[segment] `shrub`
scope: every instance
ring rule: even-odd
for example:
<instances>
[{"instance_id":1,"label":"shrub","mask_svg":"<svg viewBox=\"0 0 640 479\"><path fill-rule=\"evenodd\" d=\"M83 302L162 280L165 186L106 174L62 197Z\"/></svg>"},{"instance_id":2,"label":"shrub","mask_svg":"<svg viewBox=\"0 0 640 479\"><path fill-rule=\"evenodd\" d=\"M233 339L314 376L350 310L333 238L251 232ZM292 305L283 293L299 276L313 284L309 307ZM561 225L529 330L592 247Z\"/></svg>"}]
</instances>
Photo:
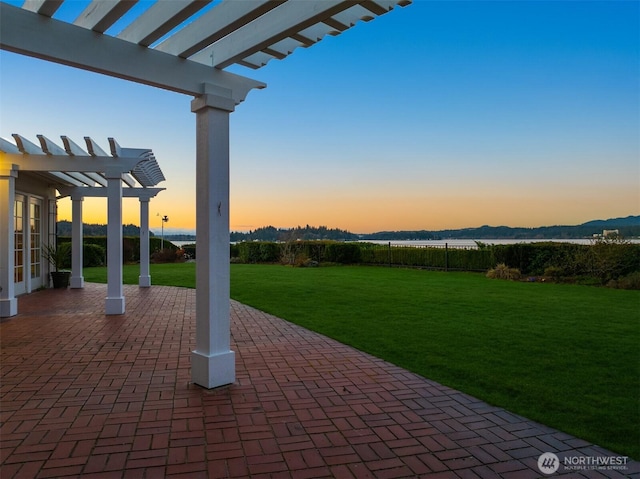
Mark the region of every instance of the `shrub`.
<instances>
[{"instance_id":1,"label":"shrub","mask_svg":"<svg viewBox=\"0 0 640 479\"><path fill-rule=\"evenodd\" d=\"M278 262L280 255L280 248L278 244L269 242L263 242L259 244L259 262Z\"/></svg>"},{"instance_id":2,"label":"shrub","mask_svg":"<svg viewBox=\"0 0 640 479\"><path fill-rule=\"evenodd\" d=\"M326 248L326 261L331 262L345 264L353 264L360 263L361 259L361 251L359 245L356 243L329 243Z\"/></svg>"},{"instance_id":3,"label":"shrub","mask_svg":"<svg viewBox=\"0 0 640 479\"><path fill-rule=\"evenodd\" d=\"M640 290L640 271L636 271L620 278L616 281L613 281L612 287L615 287L619 289L634 290Z\"/></svg>"},{"instance_id":4,"label":"shrub","mask_svg":"<svg viewBox=\"0 0 640 479\"><path fill-rule=\"evenodd\" d=\"M170 248L166 248L160 251L155 251L151 256L151 263L172 263L180 260L181 256L178 254L178 250L175 250Z\"/></svg>"},{"instance_id":5,"label":"shrub","mask_svg":"<svg viewBox=\"0 0 640 479\"><path fill-rule=\"evenodd\" d=\"M552 279L552 280L556 281L560 280L560 278L564 276L564 272L563 268L556 266L550 266L544 269L544 276Z\"/></svg>"},{"instance_id":6,"label":"shrub","mask_svg":"<svg viewBox=\"0 0 640 479\"><path fill-rule=\"evenodd\" d=\"M494 268L488 271L486 276L491 279L517 280L519 280L521 276L520 270L516 268L511 268L503 263L501 263Z\"/></svg>"},{"instance_id":7,"label":"shrub","mask_svg":"<svg viewBox=\"0 0 640 479\"><path fill-rule=\"evenodd\" d=\"M243 263L271 263L278 262L280 257L280 248L278 244L269 242L244 242L238 244L238 256Z\"/></svg>"},{"instance_id":8,"label":"shrub","mask_svg":"<svg viewBox=\"0 0 640 479\"><path fill-rule=\"evenodd\" d=\"M195 259L196 257L196 245L194 244L187 244L182 247L184 251L185 256L189 258L186 259Z\"/></svg>"},{"instance_id":9,"label":"shrub","mask_svg":"<svg viewBox=\"0 0 640 479\"><path fill-rule=\"evenodd\" d=\"M83 246L83 267L89 267L104 266L106 258L106 253L105 249L101 246L97 244L85 243Z\"/></svg>"},{"instance_id":10,"label":"shrub","mask_svg":"<svg viewBox=\"0 0 640 479\"><path fill-rule=\"evenodd\" d=\"M616 280L631 273L640 271L640 245L630 243L618 238L614 239L603 239L595 241L588 249L581 258L582 266L585 273L597 278L601 281L601 284L606 284L612 280Z\"/></svg>"}]
</instances>

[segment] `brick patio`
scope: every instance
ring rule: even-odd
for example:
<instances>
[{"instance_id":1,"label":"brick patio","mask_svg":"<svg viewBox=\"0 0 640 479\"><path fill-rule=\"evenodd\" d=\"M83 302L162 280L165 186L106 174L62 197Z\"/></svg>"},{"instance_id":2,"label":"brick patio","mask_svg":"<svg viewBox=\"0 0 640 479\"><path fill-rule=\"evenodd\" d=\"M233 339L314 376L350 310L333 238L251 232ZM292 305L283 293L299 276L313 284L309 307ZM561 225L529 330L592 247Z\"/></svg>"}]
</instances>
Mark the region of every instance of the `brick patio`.
<instances>
[{"instance_id":1,"label":"brick patio","mask_svg":"<svg viewBox=\"0 0 640 479\"><path fill-rule=\"evenodd\" d=\"M596 446L490 405L253 308L232 301L232 348L236 353L237 383L210 391L190 384L190 353L194 346L195 291L181 288L124 286L128 312L121 316L104 316L105 285L87 284L84 290L44 290L19 298L19 315L1 322L1 435L0 478L87 478L397 478L401 477L484 478L541 478L536 460L544 452L554 452L561 458L575 456L619 456ZM576 477L640 477L640 464L629 461L626 470L566 471L562 465L558 471Z\"/></svg>"}]
</instances>

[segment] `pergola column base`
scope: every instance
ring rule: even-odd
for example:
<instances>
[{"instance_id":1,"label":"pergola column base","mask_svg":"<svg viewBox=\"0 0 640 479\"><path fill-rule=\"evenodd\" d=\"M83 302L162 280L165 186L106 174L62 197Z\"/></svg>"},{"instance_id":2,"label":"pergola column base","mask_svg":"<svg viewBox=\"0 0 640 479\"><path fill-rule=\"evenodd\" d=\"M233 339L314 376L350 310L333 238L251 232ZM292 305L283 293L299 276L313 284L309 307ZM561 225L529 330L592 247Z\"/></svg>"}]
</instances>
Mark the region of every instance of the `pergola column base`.
<instances>
[{"instance_id":1,"label":"pergola column base","mask_svg":"<svg viewBox=\"0 0 640 479\"><path fill-rule=\"evenodd\" d=\"M0 317L9 317L17 315L17 298L10 298L8 299L0 299Z\"/></svg>"},{"instance_id":2,"label":"pergola column base","mask_svg":"<svg viewBox=\"0 0 640 479\"><path fill-rule=\"evenodd\" d=\"M196 351L192 351L191 358L192 382L208 389L210 389L225 385L232 384L235 380L235 352L230 350L226 352L212 355L207 355Z\"/></svg>"},{"instance_id":3,"label":"pergola column base","mask_svg":"<svg viewBox=\"0 0 640 479\"><path fill-rule=\"evenodd\" d=\"M84 280L83 276L77 277L73 277L73 275L70 279L70 287L73 289L80 289L84 288Z\"/></svg>"},{"instance_id":4,"label":"pergola column base","mask_svg":"<svg viewBox=\"0 0 640 479\"><path fill-rule=\"evenodd\" d=\"M139 287L150 287L151 285L151 276L147 275L148 276L139 276Z\"/></svg>"},{"instance_id":5,"label":"pergola column base","mask_svg":"<svg viewBox=\"0 0 640 479\"><path fill-rule=\"evenodd\" d=\"M106 315L120 315L125 313L125 297L107 297L105 304Z\"/></svg>"}]
</instances>

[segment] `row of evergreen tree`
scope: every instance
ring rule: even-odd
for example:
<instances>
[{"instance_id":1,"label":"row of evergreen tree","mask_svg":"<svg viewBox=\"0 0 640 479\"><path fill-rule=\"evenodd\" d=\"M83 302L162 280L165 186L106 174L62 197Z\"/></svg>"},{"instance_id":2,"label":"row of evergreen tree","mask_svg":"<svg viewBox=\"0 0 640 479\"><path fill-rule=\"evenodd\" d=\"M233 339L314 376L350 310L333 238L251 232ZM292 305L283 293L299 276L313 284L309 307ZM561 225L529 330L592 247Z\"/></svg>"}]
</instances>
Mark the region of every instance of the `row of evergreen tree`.
<instances>
[{"instance_id":1,"label":"row of evergreen tree","mask_svg":"<svg viewBox=\"0 0 640 479\"><path fill-rule=\"evenodd\" d=\"M484 226L477 228L469 228L434 231L385 231L368 234L357 234L344 230L322 226L316 227L308 225L291 228L279 228L268 226L245 232L230 232L231 242L256 241L331 240L340 241L367 240L387 240L391 241L408 240L469 239L567 239L588 238L601 233L606 229L615 229L625 238L640 237L640 216L630 216L630 217L590 222L575 226L550 226L534 228L517 228L502 226ZM84 236L106 236L107 230L106 225L94 224L84 224L83 231ZM71 236L71 221L59 221L57 234L61 236ZM132 224L123 225L123 236L139 236L139 227ZM167 240L191 241L196 236L164 234ZM152 231L149 236L155 236Z\"/></svg>"},{"instance_id":2,"label":"row of evergreen tree","mask_svg":"<svg viewBox=\"0 0 640 479\"><path fill-rule=\"evenodd\" d=\"M107 225L99 224L89 224L85 223L83 226L83 236L107 236ZM57 236L70 237L72 234L72 223L69 221L59 221L57 224ZM140 235L140 228L137 226L132 224L123 225L123 235L128 236L135 237ZM150 232L150 236L154 236L153 232Z\"/></svg>"},{"instance_id":3,"label":"row of evergreen tree","mask_svg":"<svg viewBox=\"0 0 640 479\"><path fill-rule=\"evenodd\" d=\"M233 232L230 234L232 242L252 241L282 241L307 240L332 240L339 241L360 239L360 235L336 228L332 229L325 226L314 227L307 225L304 227L298 226L292 229L278 228L272 226L262 227L252 231L246 232Z\"/></svg>"}]
</instances>

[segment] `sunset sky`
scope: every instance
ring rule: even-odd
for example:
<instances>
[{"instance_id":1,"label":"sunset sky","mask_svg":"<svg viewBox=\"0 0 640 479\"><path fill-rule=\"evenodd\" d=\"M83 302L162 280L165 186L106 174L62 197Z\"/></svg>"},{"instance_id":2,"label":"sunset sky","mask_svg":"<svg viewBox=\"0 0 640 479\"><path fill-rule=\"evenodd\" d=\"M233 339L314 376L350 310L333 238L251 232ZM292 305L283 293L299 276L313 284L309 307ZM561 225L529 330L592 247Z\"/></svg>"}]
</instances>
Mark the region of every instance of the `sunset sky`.
<instances>
[{"instance_id":1,"label":"sunset sky","mask_svg":"<svg viewBox=\"0 0 640 479\"><path fill-rule=\"evenodd\" d=\"M640 1L436 1L414 0L413 4L356 27L255 71L238 67L232 71L267 83L267 89L252 92L231 116L231 230L240 231L266 226L324 225L360 233L388 230L434 230L485 225L532 226L581 223L590 220L640 214ZM37 143L37 133L56 140L64 134L80 144L89 135L107 150L107 137L113 137L124 147L151 148L168 180L158 185L168 189L150 202L151 228L159 233L163 214L169 217L164 233L195 230L195 115L190 112L190 97L4 52L0 52L0 136L7 139L16 132ZM85 200L84 222L106 224L106 199ZM125 200L124 223L140 224L137 200ZM87 3L79 0L60 15L78 15ZM71 219L69 201L61 201L60 219ZM149 2L140 2L137 8L147 8Z\"/></svg>"}]
</instances>

